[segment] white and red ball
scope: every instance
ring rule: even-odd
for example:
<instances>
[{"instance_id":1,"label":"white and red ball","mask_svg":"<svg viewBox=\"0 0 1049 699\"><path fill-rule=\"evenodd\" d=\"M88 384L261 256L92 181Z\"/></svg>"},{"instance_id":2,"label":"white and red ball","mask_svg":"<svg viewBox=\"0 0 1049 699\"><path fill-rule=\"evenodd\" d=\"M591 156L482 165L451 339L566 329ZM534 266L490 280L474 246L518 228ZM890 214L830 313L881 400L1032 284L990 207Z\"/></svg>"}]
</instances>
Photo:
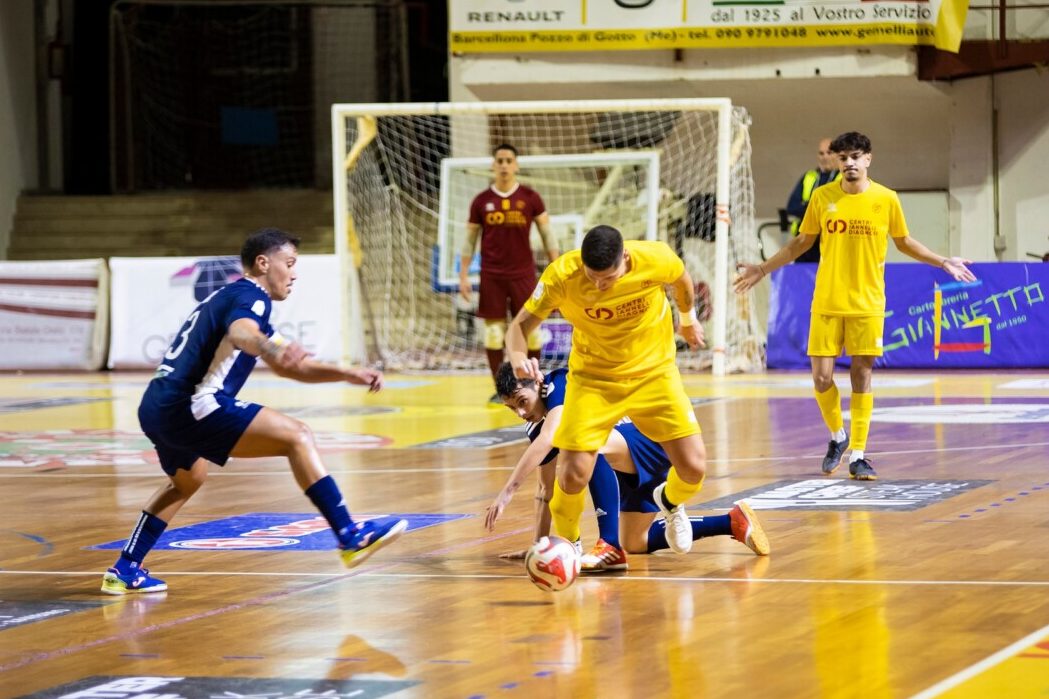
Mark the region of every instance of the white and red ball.
<instances>
[{"instance_id":1,"label":"white and red ball","mask_svg":"<svg viewBox=\"0 0 1049 699\"><path fill-rule=\"evenodd\" d=\"M573 584L580 572L581 558L575 546L566 539L556 536L541 537L525 554L525 567L529 578L536 586L545 591L554 592L564 590Z\"/></svg>"}]
</instances>

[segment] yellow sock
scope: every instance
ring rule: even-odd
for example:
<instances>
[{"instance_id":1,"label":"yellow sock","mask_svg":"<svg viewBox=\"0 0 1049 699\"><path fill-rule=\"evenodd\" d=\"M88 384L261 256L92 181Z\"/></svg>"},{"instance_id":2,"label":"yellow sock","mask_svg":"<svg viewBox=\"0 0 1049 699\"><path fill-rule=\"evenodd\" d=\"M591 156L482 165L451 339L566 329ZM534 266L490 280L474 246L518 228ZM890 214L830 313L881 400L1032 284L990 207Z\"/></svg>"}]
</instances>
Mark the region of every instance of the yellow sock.
<instances>
[{"instance_id":1,"label":"yellow sock","mask_svg":"<svg viewBox=\"0 0 1049 699\"><path fill-rule=\"evenodd\" d=\"M815 397L826 425L831 433L835 433L844 428L841 407L840 395L836 385L832 384L831 388L823 392L814 391Z\"/></svg>"},{"instance_id":2,"label":"yellow sock","mask_svg":"<svg viewBox=\"0 0 1049 699\"><path fill-rule=\"evenodd\" d=\"M850 439L850 450L865 450L873 409L873 393L852 393L851 400L851 425L852 433Z\"/></svg>"},{"instance_id":3,"label":"yellow sock","mask_svg":"<svg viewBox=\"0 0 1049 699\"><path fill-rule=\"evenodd\" d=\"M668 474L666 485L664 492L666 499L674 506L687 502L691 498L701 489L703 480L702 477L698 483L688 483L682 480L677 472L676 467L672 466Z\"/></svg>"},{"instance_id":4,"label":"yellow sock","mask_svg":"<svg viewBox=\"0 0 1049 699\"><path fill-rule=\"evenodd\" d=\"M555 482L553 495L550 502L550 509L555 532L573 543L580 538L580 530L579 523L585 504L585 489L575 494L570 494L563 491L559 482Z\"/></svg>"}]
</instances>

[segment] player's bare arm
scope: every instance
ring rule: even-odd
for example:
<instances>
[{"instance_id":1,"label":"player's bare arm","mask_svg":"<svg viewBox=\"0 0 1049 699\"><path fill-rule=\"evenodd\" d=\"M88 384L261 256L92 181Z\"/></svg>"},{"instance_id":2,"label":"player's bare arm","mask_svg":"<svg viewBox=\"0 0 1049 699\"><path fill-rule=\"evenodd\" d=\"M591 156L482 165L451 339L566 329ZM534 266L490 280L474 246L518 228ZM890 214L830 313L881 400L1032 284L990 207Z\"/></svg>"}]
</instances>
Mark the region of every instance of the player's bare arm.
<instances>
[{"instance_id":1,"label":"player's bare arm","mask_svg":"<svg viewBox=\"0 0 1049 699\"><path fill-rule=\"evenodd\" d=\"M544 423L539 435L528 447L519 459L514 469L498 495L486 509L484 525L488 531L493 531L496 522L512 499L516 492L535 469L539 467L543 460L553 447L553 436L560 421L562 408L558 406L547 413Z\"/></svg>"},{"instance_id":2,"label":"player's bare arm","mask_svg":"<svg viewBox=\"0 0 1049 699\"><path fill-rule=\"evenodd\" d=\"M680 314L680 322L679 333L686 341L691 349L705 346L704 332L702 326L696 318L694 285L691 277L685 269L679 277L671 285Z\"/></svg>"},{"instance_id":3,"label":"player's bare arm","mask_svg":"<svg viewBox=\"0 0 1049 699\"><path fill-rule=\"evenodd\" d=\"M473 255L481 230L481 224L467 223L467 233L461 253L460 266L460 276L459 283L460 295L467 301L471 300L472 287L469 281L469 268L472 261Z\"/></svg>"},{"instance_id":4,"label":"player's bare arm","mask_svg":"<svg viewBox=\"0 0 1049 699\"><path fill-rule=\"evenodd\" d=\"M548 257L548 262L553 262L560 254L557 242L551 226L548 212L545 212L535 217L534 221L542 239L543 245Z\"/></svg>"},{"instance_id":5,"label":"player's bare arm","mask_svg":"<svg viewBox=\"0 0 1049 699\"><path fill-rule=\"evenodd\" d=\"M368 368L344 368L311 359L308 352L297 342L267 337L255 322L242 317L230 325L229 335L232 343L240 350L262 358L278 376L306 383L320 383L344 381L355 384L368 386L371 393L382 389L383 376L381 371Z\"/></svg>"},{"instance_id":6,"label":"player's bare arm","mask_svg":"<svg viewBox=\"0 0 1049 699\"><path fill-rule=\"evenodd\" d=\"M297 365L279 372L282 377L291 379L304 383L315 383L346 382L357 385L368 386L370 392L377 392L382 389L384 376L380 370L364 367L358 367L344 368L307 357Z\"/></svg>"},{"instance_id":7,"label":"player's bare arm","mask_svg":"<svg viewBox=\"0 0 1049 699\"><path fill-rule=\"evenodd\" d=\"M515 317L508 328L505 340L508 359L512 366L517 377L522 379L530 378L540 382L543 377L539 367L538 358L528 358L527 336L541 325L542 319L522 308Z\"/></svg>"},{"instance_id":8,"label":"player's bare arm","mask_svg":"<svg viewBox=\"0 0 1049 699\"><path fill-rule=\"evenodd\" d=\"M298 342L289 342L280 337L272 338L263 333L256 322L248 318L240 318L230 325L228 335L234 347L250 355L262 358L279 375L307 359L308 353Z\"/></svg>"},{"instance_id":9,"label":"player's bare arm","mask_svg":"<svg viewBox=\"0 0 1049 699\"><path fill-rule=\"evenodd\" d=\"M738 293L746 292L773 271L791 262L808 250L818 241L819 235L798 235L792 239L782 248L768 260L759 264L741 263L737 265L738 274L733 284L734 290Z\"/></svg>"},{"instance_id":10,"label":"player's bare arm","mask_svg":"<svg viewBox=\"0 0 1049 699\"><path fill-rule=\"evenodd\" d=\"M900 252L918 261L934 266L940 267L950 274L955 281L964 282L970 282L975 281L976 277L967 267L973 261L956 256L950 257L943 257L931 251L924 245L910 236L891 238Z\"/></svg>"}]
</instances>

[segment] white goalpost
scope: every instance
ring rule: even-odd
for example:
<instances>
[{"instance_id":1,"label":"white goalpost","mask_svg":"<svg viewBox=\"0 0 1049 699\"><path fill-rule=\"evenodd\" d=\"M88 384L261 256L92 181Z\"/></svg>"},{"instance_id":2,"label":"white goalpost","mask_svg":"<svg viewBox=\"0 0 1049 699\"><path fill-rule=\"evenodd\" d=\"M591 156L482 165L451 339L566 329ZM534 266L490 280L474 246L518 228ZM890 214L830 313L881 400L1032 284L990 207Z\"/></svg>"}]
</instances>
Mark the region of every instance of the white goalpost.
<instances>
[{"instance_id":1,"label":"white goalpost","mask_svg":"<svg viewBox=\"0 0 1049 699\"><path fill-rule=\"evenodd\" d=\"M457 302L459 257L471 200L491 182L491 148L502 142L512 143L520 152L519 180L541 193L563 250L575 249L584 230L599 223L617 226L628 239L662 239L676 248L697 284L697 310L705 325L708 351L679 353L679 366L689 371L711 369L715 375L763 369L765 340L749 294L737 297L728 286L736 262L758 259L747 112L727 99L670 99L399 104L336 104L332 106L333 179L336 252L342 262L349 313L343 320L344 345L350 361L380 363L391 369L480 369L485 365L480 336L467 309ZM555 318L544 324L544 353L554 362L564 361L563 322ZM537 262L547 262L536 235Z\"/></svg>"}]
</instances>

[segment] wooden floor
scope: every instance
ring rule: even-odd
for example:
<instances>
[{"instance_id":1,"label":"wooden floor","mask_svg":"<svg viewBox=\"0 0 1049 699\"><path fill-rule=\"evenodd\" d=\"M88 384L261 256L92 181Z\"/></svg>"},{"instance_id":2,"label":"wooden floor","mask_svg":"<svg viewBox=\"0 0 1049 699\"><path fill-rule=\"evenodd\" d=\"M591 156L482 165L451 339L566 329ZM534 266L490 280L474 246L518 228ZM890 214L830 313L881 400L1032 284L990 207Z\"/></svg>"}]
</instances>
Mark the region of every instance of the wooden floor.
<instances>
[{"instance_id":1,"label":"wooden floor","mask_svg":"<svg viewBox=\"0 0 1049 699\"><path fill-rule=\"evenodd\" d=\"M493 536L483 532L480 516L523 448L516 418L505 408L485 405L491 388L483 376L390 376L387 391L372 397L353 387L297 385L265 374L253 376L242 396L297 415L311 424L324 446L327 462L356 514L402 513L413 522L409 534L352 573L342 568L327 532L281 460L234 461L218 470L168 530L182 547L156 549L146 564L171 586L166 594L120 598L100 594L99 583L148 496L163 480L134 419L144 374L0 375L0 696L151 697L600 697L1046 697L1049 683L1049 373L875 373L875 415L868 452L882 480L867 485L818 474L827 439L805 374L686 378L710 453L708 480L689 508L693 514L724 513L732 499L748 495L765 523L774 551L764 559L727 537L699 541L690 555L633 555L627 574L586 577L562 594L542 593L528 582L520 565L499 560L498 554L529 543L531 497L524 489ZM593 542L597 527L587 514L583 541Z\"/></svg>"}]
</instances>

